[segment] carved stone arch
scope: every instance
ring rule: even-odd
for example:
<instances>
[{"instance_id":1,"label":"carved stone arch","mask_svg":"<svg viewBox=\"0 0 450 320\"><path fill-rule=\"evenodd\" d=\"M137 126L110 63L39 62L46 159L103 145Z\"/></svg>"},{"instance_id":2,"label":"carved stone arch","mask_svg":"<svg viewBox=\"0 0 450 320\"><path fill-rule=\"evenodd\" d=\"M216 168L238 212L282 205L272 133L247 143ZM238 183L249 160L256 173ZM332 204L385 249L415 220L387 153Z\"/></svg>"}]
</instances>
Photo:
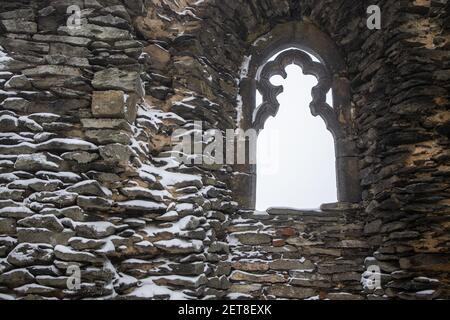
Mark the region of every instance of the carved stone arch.
<instances>
[{"instance_id":1,"label":"carved stone arch","mask_svg":"<svg viewBox=\"0 0 450 320\"><path fill-rule=\"evenodd\" d=\"M320 116L324 121L328 129L336 140L343 137L343 133L339 124L338 117L334 110L326 101L326 96L330 89L332 81L329 72L323 64L314 61L309 55L302 51L297 49L291 49L281 53L275 60L267 63L264 67L257 82L257 89L261 92L263 99L262 105L256 107L253 112L252 125L254 129L259 130L263 129L266 121L270 116L275 117L279 109L278 95L283 92L283 86L277 86L272 84L270 80L274 75L279 75L286 79L287 75L285 68L289 65L294 64L300 67L305 75L314 75L318 81L317 85L312 88L312 100L310 104L311 112L313 116Z\"/></svg>"},{"instance_id":2,"label":"carved stone arch","mask_svg":"<svg viewBox=\"0 0 450 320\"><path fill-rule=\"evenodd\" d=\"M278 25L272 31L260 37L253 43L247 56L248 64L243 66L243 76L240 83L240 93L242 100L242 115L238 122L239 127L244 130L252 129L261 130L268 117L277 115L279 105L277 97L283 90L282 86L275 86L270 83L270 78L275 75L287 76L285 69L288 65L293 63L301 67L304 74L313 75L318 79L318 83L312 90L313 99L310 105L312 115L322 117L333 136L335 145L338 202L361 202L361 190L359 176L359 156L356 145L355 121L353 117L354 113L351 101L350 88L346 67L338 49L328 35L311 23L306 21L300 21ZM256 165L249 164L235 169L242 172L241 180L236 185L237 194L241 195L240 204L245 208L254 209L256 202ZM328 105L326 101L326 95L331 87L333 96L333 106ZM256 107L256 92L257 88L263 96L263 103ZM307 53L317 58L320 62L314 62ZM269 61L276 53L280 53L274 61ZM248 151L254 154L255 150Z\"/></svg>"}]
</instances>

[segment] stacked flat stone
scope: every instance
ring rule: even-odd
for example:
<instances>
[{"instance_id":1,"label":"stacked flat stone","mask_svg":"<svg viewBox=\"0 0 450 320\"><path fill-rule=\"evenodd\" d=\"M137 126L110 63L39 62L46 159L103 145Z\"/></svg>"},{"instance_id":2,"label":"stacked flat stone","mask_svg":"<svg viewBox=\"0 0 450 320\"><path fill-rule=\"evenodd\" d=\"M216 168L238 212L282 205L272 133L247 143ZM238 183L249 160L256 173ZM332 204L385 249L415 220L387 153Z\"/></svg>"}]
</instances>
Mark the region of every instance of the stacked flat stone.
<instances>
[{"instance_id":1,"label":"stacked flat stone","mask_svg":"<svg viewBox=\"0 0 450 320\"><path fill-rule=\"evenodd\" d=\"M285 298L290 299L428 299L449 297L449 136L449 2L444 0L422 1L378 1L383 13L383 28L379 31L366 29L366 8L363 1L306 0L224 1L61 0L1 1L0 20L0 299L139 299ZM331 36L346 61L354 108L354 125L358 130L363 204L352 206L325 207L316 212L273 210L263 214L237 210L242 197L239 188L245 175L239 166L181 164L172 158L170 135L177 129L197 130L192 121L202 121L203 130L240 128L239 82L245 57L255 40L261 42L274 25L301 19L309 21ZM365 269L375 265L381 269L382 289L364 289ZM82 9L80 27L70 28L68 6L77 5ZM81 270L80 288L71 288L74 265Z\"/></svg>"},{"instance_id":2,"label":"stacked flat stone","mask_svg":"<svg viewBox=\"0 0 450 320\"><path fill-rule=\"evenodd\" d=\"M220 260L225 247L217 246L215 231L226 218L224 211L234 210L224 185L215 180L213 176L195 168L181 168L169 158L157 157L167 144L161 145L159 138L187 121L172 113L163 112L151 104L152 99L159 98L164 90L153 88L157 75L166 84L172 82L163 69L165 57L157 54L161 46L137 39L130 14L141 8L139 2L124 4L119 1L78 1L81 8L81 27L75 28L66 27L67 9L74 1L36 1L26 5L20 2L8 2L0 14L0 23L4 32L0 37L1 53L1 99L0 124L1 128L0 163L0 296L19 298L165 298L202 296L207 286L218 291L227 289L226 279L216 276L210 264ZM79 288L69 289L70 266L80 266L81 283ZM154 69L155 57L161 60Z\"/></svg>"},{"instance_id":3,"label":"stacked flat stone","mask_svg":"<svg viewBox=\"0 0 450 320\"><path fill-rule=\"evenodd\" d=\"M232 284L231 291L242 297L256 297L260 299L280 298L287 299L349 299L360 300L365 298L361 278L364 262L364 255L370 252L368 243L360 240L363 229L362 221L344 226L346 220L359 213L359 208L346 209L329 207L322 211L303 211L285 208L273 208L265 212L249 212L232 222L228 230L231 243L231 279Z\"/></svg>"}]
</instances>

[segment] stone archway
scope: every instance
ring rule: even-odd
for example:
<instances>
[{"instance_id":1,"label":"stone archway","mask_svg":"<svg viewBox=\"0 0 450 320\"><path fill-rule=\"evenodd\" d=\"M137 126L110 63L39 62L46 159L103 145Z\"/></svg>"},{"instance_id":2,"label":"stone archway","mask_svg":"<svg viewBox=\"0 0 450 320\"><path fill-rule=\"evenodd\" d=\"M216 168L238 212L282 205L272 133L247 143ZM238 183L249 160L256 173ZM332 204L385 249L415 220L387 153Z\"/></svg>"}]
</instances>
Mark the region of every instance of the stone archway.
<instances>
[{"instance_id":1,"label":"stone archway","mask_svg":"<svg viewBox=\"0 0 450 320\"><path fill-rule=\"evenodd\" d=\"M262 1L181 0L177 1L76 0L88 15L81 28L70 29L66 24L68 1L31 1L28 7L21 1L4 1L0 14L0 52L0 165L0 291L12 298L144 298L149 299L188 298L282 298L301 299L316 296L333 299L429 299L449 297L449 241L450 191L448 158L449 133L448 27L450 8L439 1L379 1L383 14L382 30L367 29L365 1L266 0ZM251 188L255 178L252 166L188 167L166 162L171 132L180 127L192 129L192 121L201 120L210 128L253 128L254 92L262 69L276 52L291 48L301 49L315 55L330 74L335 113L343 133L337 157L342 163L339 191L345 195L363 196L362 206L323 207L321 212L273 211L263 215L244 210L252 207ZM81 287L77 292L61 288L60 276L72 265L81 266ZM383 273L381 290L363 290L360 273L374 265ZM361 185L357 174L359 158ZM361 153L356 152L355 136Z\"/></svg>"},{"instance_id":2,"label":"stone archway","mask_svg":"<svg viewBox=\"0 0 450 320\"><path fill-rule=\"evenodd\" d=\"M338 201L356 203L361 201L361 192L359 176L358 154L356 144L356 134L350 97L350 89L344 62L340 56L337 48L329 37L314 25L307 22L291 22L279 25L272 30L255 41L243 67L240 88L240 94L242 98L242 118L238 119L240 127L246 130L250 129L261 130L269 117L277 114L279 106L277 97L283 90L283 86L273 86L270 82L270 78L275 75L280 75L286 78L285 67L292 63L300 66L305 74L314 75L318 80L318 85L312 89L313 100L310 106L313 116L320 116L325 122L335 141ZM250 209L255 209L256 187L256 164L249 164L242 169L248 174L244 178L245 182L239 184L239 194L245 193L243 206ZM326 104L326 94L331 88L333 92L333 106ZM262 93L263 101L261 105L257 106L255 96L257 88ZM315 62L307 55L305 51L318 58L320 62ZM272 56L286 49L272 62L268 61Z\"/></svg>"}]
</instances>

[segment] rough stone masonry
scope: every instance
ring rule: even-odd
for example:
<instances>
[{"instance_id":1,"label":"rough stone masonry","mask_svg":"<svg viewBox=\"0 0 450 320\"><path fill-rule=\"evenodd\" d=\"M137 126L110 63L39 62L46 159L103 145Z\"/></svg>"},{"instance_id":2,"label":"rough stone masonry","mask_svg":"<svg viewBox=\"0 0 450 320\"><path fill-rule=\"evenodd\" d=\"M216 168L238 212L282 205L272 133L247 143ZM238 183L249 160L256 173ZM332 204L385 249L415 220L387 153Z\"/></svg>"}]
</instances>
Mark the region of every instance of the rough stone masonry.
<instances>
[{"instance_id":1,"label":"rough stone masonry","mask_svg":"<svg viewBox=\"0 0 450 320\"><path fill-rule=\"evenodd\" d=\"M448 0L176 0L2 0L0 10L0 299L312 299L450 299L450 32L450 6ZM171 133L178 128L196 130L193 120L202 121L205 130L238 128L241 67L256 41L275 28L298 20L316 26L332 40L344 62L351 95L353 125L356 131L362 202L324 205L319 212L276 208L261 213L242 206L242 195L236 186L243 171L228 165L185 165L171 159ZM382 9L382 29L370 31L366 26L366 8L374 3ZM381 286L370 289L363 283L372 266L380 268ZM68 7L77 5L81 11L76 16Z\"/></svg>"}]
</instances>

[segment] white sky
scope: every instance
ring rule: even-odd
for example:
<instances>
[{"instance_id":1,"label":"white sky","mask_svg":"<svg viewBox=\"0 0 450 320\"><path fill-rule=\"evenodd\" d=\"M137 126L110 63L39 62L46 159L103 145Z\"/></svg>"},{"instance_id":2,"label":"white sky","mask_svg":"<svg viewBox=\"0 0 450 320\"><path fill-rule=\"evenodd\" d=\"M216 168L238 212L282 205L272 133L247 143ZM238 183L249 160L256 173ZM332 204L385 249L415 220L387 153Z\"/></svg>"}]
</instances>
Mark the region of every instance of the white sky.
<instances>
[{"instance_id":1,"label":"white sky","mask_svg":"<svg viewBox=\"0 0 450 320\"><path fill-rule=\"evenodd\" d=\"M280 104L280 110L275 118L270 118L266 121L265 128L260 134L258 140L257 163L257 195L256 206L257 210L264 210L274 206L291 207L304 209L311 208L318 208L322 203L337 202L336 192L335 159L333 138L330 132L326 129L324 121L319 117L312 117L309 107L311 100L311 88L317 84L316 78L312 76L304 76L299 66L291 65L286 68L288 75L286 81L280 76L272 77L272 83L276 85L284 85L284 92L277 97ZM262 101L258 93L257 106ZM328 102L331 106L331 94L328 94Z\"/></svg>"}]
</instances>

